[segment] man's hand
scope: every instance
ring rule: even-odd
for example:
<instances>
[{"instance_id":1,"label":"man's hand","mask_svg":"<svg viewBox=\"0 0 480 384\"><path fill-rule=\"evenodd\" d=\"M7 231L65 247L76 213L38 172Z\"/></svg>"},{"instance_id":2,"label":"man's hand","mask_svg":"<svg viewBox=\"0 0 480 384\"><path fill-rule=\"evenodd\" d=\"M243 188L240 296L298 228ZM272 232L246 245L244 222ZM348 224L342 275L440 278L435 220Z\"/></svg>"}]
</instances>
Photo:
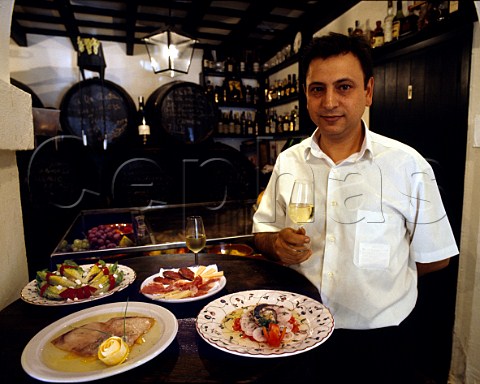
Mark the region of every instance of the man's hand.
<instances>
[{"instance_id":1,"label":"man's hand","mask_svg":"<svg viewBox=\"0 0 480 384\"><path fill-rule=\"evenodd\" d=\"M290 228L285 228L277 233L259 233L255 234L255 244L258 249L275 260L287 265L300 263L306 260L311 256L312 252L310 248L310 238L305 233L305 229L301 228L297 230Z\"/></svg>"}]
</instances>

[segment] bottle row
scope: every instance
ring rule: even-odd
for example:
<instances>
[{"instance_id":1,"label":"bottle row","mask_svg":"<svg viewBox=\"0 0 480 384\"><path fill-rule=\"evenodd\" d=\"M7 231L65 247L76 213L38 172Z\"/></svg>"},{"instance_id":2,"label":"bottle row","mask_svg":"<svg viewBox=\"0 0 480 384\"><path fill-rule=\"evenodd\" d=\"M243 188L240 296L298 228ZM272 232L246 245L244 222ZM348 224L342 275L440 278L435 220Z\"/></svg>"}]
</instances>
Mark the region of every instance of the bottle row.
<instances>
[{"instance_id":1,"label":"bottle row","mask_svg":"<svg viewBox=\"0 0 480 384\"><path fill-rule=\"evenodd\" d=\"M417 4L407 6L408 15L405 15L402 1L397 1L396 10L395 15L393 8L393 1L388 1L387 10L387 14L384 19L382 26L382 20L377 20L375 28L372 31L367 21L363 27L358 19L355 22L355 28L352 27L348 28L348 34L355 36L364 36L370 43L373 48L379 47L387 43L397 40L401 37L411 33L416 32L430 25L446 20L453 14L458 11L459 1L432 1L414 2Z\"/></svg>"},{"instance_id":2,"label":"bottle row","mask_svg":"<svg viewBox=\"0 0 480 384\"><path fill-rule=\"evenodd\" d=\"M250 111L244 111L240 112L231 110L228 112L222 112L222 113L218 121L217 132L221 135L237 135L242 136L251 135L251 136L259 134L259 123L257 118L258 114Z\"/></svg>"},{"instance_id":3,"label":"bottle row","mask_svg":"<svg viewBox=\"0 0 480 384\"><path fill-rule=\"evenodd\" d=\"M242 56L242 58L237 60L234 56L228 56L223 60L217 57L215 50L204 49L202 64L204 74L205 73L214 72L229 74L258 74L261 70L260 65L258 60L252 51L245 51Z\"/></svg>"},{"instance_id":4,"label":"bottle row","mask_svg":"<svg viewBox=\"0 0 480 384\"><path fill-rule=\"evenodd\" d=\"M300 130L299 115L298 107L296 104L294 108L291 112L282 114L277 114L277 110L270 110L265 125L265 134L271 134L293 132L297 132Z\"/></svg>"},{"instance_id":5,"label":"bottle row","mask_svg":"<svg viewBox=\"0 0 480 384\"><path fill-rule=\"evenodd\" d=\"M221 135L236 136L252 136L299 132L300 128L298 105L295 105L291 112L279 113L273 109L268 111L264 124L260 120L259 114L252 111L237 111L231 110L222 112L218 122L217 133Z\"/></svg>"},{"instance_id":6,"label":"bottle row","mask_svg":"<svg viewBox=\"0 0 480 384\"><path fill-rule=\"evenodd\" d=\"M281 100L294 97L298 95L298 84L296 74L288 74L287 77L282 80L278 79L273 81L271 85L268 78L266 78L265 82L265 102L267 103Z\"/></svg>"},{"instance_id":7,"label":"bottle row","mask_svg":"<svg viewBox=\"0 0 480 384\"><path fill-rule=\"evenodd\" d=\"M216 104L222 105L231 104L236 104L257 105L261 97L263 97L261 88L249 85L245 86L239 77L229 77L224 80L222 85L213 85L210 79L206 81L205 91L207 96Z\"/></svg>"}]
</instances>

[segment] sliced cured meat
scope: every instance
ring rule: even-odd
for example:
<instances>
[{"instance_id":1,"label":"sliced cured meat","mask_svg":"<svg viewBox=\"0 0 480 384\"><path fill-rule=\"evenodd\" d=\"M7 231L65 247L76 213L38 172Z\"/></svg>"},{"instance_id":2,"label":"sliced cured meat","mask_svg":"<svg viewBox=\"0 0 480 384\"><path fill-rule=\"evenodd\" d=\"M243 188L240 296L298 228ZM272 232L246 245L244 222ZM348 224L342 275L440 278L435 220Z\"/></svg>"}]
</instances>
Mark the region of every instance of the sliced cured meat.
<instances>
[{"instance_id":1,"label":"sliced cured meat","mask_svg":"<svg viewBox=\"0 0 480 384\"><path fill-rule=\"evenodd\" d=\"M116 317L104 322L92 322L67 332L51 341L57 348L83 356L96 356L99 346L103 341L112 336L116 336L123 337L125 331L125 341L131 347L139 337L148 332L155 322L154 318L133 316L134 317Z\"/></svg>"},{"instance_id":2,"label":"sliced cured meat","mask_svg":"<svg viewBox=\"0 0 480 384\"><path fill-rule=\"evenodd\" d=\"M190 269L185 267L181 268L180 268L178 272L183 278L188 280L193 281L195 277L195 273Z\"/></svg>"},{"instance_id":3,"label":"sliced cured meat","mask_svg":"<svg viewBox=\"0 0 480 384\"><path fill-rule=\"evenodd\" d=\"M170 284L172 283L172 279L169 279L165 277L158 276L153 279L153 281L156 283L166 284Z\"/></svg>"},{"instance_id":4,"label":"sliced cured meat","mask_svg":"<svg viewBox=\"0 0 480 384\"><path fill-rule=\"evenodd\" d=\"M174 280L179 280L183 279L181 275L177 272L173 271L164 271L163 273L163 277Z\"/></svg>"}]
</instances>

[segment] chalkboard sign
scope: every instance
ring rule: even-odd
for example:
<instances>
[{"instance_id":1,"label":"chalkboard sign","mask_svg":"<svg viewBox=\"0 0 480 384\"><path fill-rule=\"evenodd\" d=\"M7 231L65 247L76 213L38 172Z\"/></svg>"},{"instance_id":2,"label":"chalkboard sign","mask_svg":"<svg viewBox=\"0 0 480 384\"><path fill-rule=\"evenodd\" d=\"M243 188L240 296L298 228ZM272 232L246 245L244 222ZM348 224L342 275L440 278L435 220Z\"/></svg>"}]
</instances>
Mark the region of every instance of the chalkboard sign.
<instances>
[{"instance_id":1,"label":"chalkboard sign","mask_svg":"<svg viewBox=\"0 0 480 384\"><path fill-rule=\"evenodd\" d=\"M204 88L197 84L188 82L178 81L174 81L162 86L152 93L147 100L146 107L148 115L151 120L150 124L156 129L161 129L173 137L184 143L193 144L201 142L208 138L213 132L217 119L216 111L212 102L206 97Z\"/></svg>"},{"instance_id":2,"label":"chalkboard sign","mask_svg":"<svg viewBox=\"0 0 480 384\"><path fill-rule=\"evenodd\" d=\"M136 113L136 108L133 101L123 88L109 81L95 78L79 82L70 88L62 99L60 119L63 128L75 135L83 138L83 132L86 136L87 145L93 148L103 148L105 135L107 139L107 145L116 144L125 138L129 131L129 125L135 121Z\"/></svg>"}]
</instances>

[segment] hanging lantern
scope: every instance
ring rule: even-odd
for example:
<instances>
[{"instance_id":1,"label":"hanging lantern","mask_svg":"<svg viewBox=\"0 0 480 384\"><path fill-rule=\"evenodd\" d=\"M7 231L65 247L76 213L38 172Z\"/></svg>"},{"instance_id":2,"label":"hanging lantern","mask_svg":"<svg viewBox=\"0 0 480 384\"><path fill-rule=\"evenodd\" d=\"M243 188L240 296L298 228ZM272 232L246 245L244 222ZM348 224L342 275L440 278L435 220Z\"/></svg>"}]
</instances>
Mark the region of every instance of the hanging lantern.
<instances>
[{"instance_id":1,"label":"hanging lantern","mask_svg":"<svg viewBox=\"0 0 480 384\"><path fill-rule=\"evenodd\" d=\"M197 41L191 37L175 32L172 27L168 27L167 29L144 38L151 65L155 74L165 75L171 77L188 73Z\"/></svg>"}]
</instances>

